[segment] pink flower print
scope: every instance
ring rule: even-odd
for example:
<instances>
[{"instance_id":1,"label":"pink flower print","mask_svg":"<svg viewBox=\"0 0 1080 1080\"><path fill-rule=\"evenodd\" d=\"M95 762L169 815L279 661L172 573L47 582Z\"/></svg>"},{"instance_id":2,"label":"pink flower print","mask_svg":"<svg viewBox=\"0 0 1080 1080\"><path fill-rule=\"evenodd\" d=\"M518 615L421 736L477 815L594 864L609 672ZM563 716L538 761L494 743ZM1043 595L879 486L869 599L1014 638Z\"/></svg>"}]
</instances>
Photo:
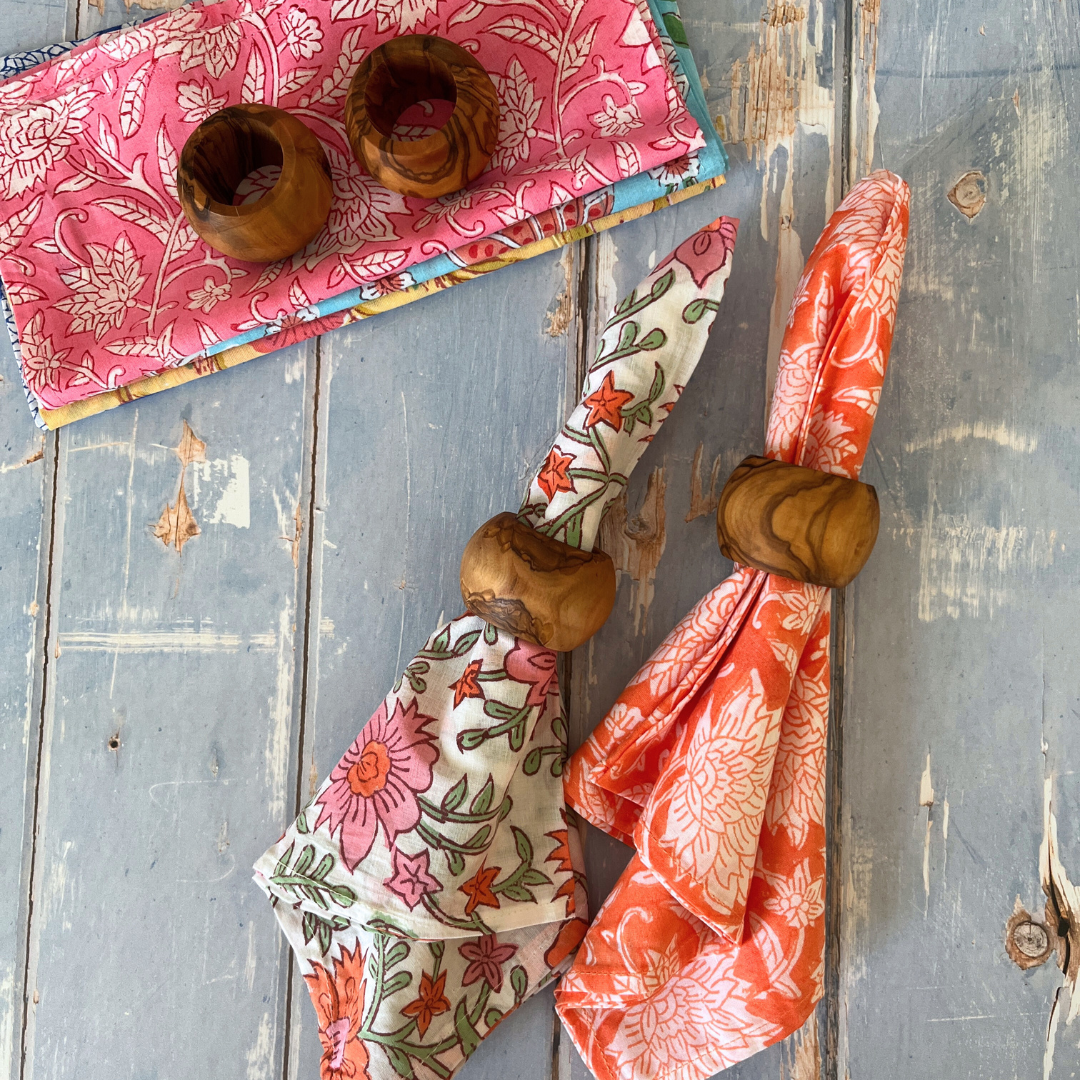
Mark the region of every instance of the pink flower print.
<instances>
[{"instance_id":1,"label":"pink flower print","mask_svg":"<svg viewBox=\"0 0 1080 1080\"><path fill-rule=\"evenodd\" d=\"M525 702L531 706L543 706L557 679L556 666L556 654L550 650L519 638L513 649L506 655L504 666L508 676L515 681L529 684L530 688Z\"/></svg>"},{"instance_id":2,"label":"pink flower print","mask_svg":"<svg viewBox=\"0 0 1080 1080\"><path fill-rule=\"evenodd\" d=\"M495 77L500 99L499 133L496 151L489 166L509 171L517 162L528 159L530 151L530 140L539 136L535 127L543 102L543 98L535 98L533 85L525 70L516 58L512 58L508 67L506 77Z\"/></svg>"},{"instance_id":3,"label":"pink flower print","mask_svg":"<svg viewBox=\"0 0 1080 1080\"><path fill-rule=\"evenodd\" d=\"M613 138L627 135L630 131L643 125L640 112L633 97L624 105L617 105L612 95L605 95L603 99L603 110L592 115L591 119L604 138Z\"/></svg>"},{"instance_id":4,"label":"pink flower print","mask_svg":"<svg viewBox=\"0 0 1080 1080\"><path fill-rule=\"evenodd\" d=\"M439 755L433 736L423 729L436 719L419 713L414 700L405 711L397 700L389 720L385 701L375 713L331 773L329 784L316 801L321 807L315 829L327 823L331 835L339 829L342 860L352 872L371 850L379 823L382 827L388 849L397 836L414 828L421 817L416 794L426 791L432 784L433 766Z\"/></svg>"},{"instance_id":5,"label":"pink flower print","mask_svg":"<svg viewBox=\"0 0 1080 1080\"><path fill-rule=\"evenodd\" d=\"M517 951L517 946L508 944L498 945L496 934L489 934L459 946L459 954L470 962L462 977L462 986L467 986L483 978L490 984L493 992L497 994L501 991L503 980L502 964L509 960Z\"/></svg>"},{"instance_id":6,"label":"pink flower print","mask_svg":"<svg viewBox=\"0 0 1080 1080\"><path fill-rule=\"evenodd\" d=\"M413 857L394 847L392 854L393 875L382 883L403 899L410 910L414 909L425 895L441 891L442 886L429 872L429 853L426 849Z\"/></svg>"},{"instance_id":7,"label":"pink flower print","mask_svg":"<svg viewBox=\"0 0 1080 1080\"><path fill-rule=\"evenodd\" d=\"M669 255L656 269L659 270L675 261L682 263L690 272L694 282L700 289L715 272L726 264L734 248L738 224L737 220L725 217L721 217L693 234Z\"/></svg>"},{"instance_id":8,"label":"pink flower print","mask_svg":"<svg viewBox=\"0 0 1080 1080\"><path fill-rule=\"evenodd\" d=\"M202 288L189 291L187 295L189 302L186 306L190 310L201 310L205 313L209 313L217 303L227 300L231 295L231 283L227 281L221 284L215 284L213 278L208 276L205 280Z\"/></svg>"},{"instance_id":9,"label":"pink flower print","mask_svg":"<svg viewBox=\"0 0 1080 1080\"><path fill-rule=\"evenodd\" d=\"M91 101L98 95L86 87L80 87L52 101L34 104L0 117L0 188L5 199L15 198L40 183L51 168L66 157L68 151L84 129L83 119L91 110Z\"/></svg>"},{"instance_id":10,"label":"pink flower print","mask_svg":"<svg viewBox=\"0 0 1080 1080\"><path fill-rule=\"evenodd\" d=\"M198 124L227 105L227 98L223 96L215 96L211 84L198 81L177 84L177 105L182 110L181 119L189 123Z\"/></svg>"},{"instance_id":11,"label":"pink flower print","mask_svg":"<svg viewBox=\"0 0 1080 1080\"><path fill-rule=\"evenodd\" d=\"M52 337L43 335L44 313L38 310L25 328L20 338L23 373L31 390L39 394L45 389L59 389L59 376L63 361L71 351L70 349L56 349Z\"/></svg>"},{"instance_id":12,"label":"pink flower print","mask_svg":"<svg viewBox=\"0 0 1080 1080\"><path fill-rule=\"evenodd\" d=\"M90 262L70 271L60 273L61 280L73 293L56 301L55 307L74 316L68 330L72 333L93 332L98 341L112 328L120 329L129 310L138 304L137 296L148 278L140 272L142 262L126 234L121 234L113 248L100 244L88 243L84 246Z\"/></svg>"},{"instance_id":13,"label":"pink flower print","mask_svg":"<svg viewBox=\"0 0 1080 1080\"><path fill-rule=\"evenodd\" d=\"M323 34L316 19L308 15L303 8L296 7L290 8L281 21L286 34L286 44L295 59L309 59L316 53L321 51Z\"/></svg>"}]
</instances>

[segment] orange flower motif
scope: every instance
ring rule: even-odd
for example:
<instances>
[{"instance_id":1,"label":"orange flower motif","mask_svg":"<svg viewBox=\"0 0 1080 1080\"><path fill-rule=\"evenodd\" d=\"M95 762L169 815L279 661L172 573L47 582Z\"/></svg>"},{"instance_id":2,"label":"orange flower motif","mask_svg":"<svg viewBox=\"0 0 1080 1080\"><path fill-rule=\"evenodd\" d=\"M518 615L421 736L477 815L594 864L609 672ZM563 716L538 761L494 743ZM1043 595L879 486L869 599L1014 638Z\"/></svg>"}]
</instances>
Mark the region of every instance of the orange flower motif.
<instances>
[{"instance_id":1,"label":"orange flower motif","mask_svg":"<svg viewBox=\"0 0 1080 1080\"><path fill-rule=\"evenodd\" d=\"M500 907L499 899L491 890L491 886L502 868L496 866L486 870L483 865L473 878L463 884L458 889L469 897L465 910L466 916L471 915L478 905L482 905L496 908Z\"/></svg>"},{"instance_id":2,"label":"orange flower motif","mask_svg":"<svg viewBox=\"0 0 1080 1080\"><path fill-rule=\"evenodd\" d=\"M572 873L573 869L568 844L568 829L563 829L544 834L555 841L557 845L545 859L545 862L558 860L558 865L555 870L555 874ZM561 883L554 897L567 897L567 915L573 914L574 908L575 878L571 876ZM563 816L565 821L565 812Z\"/></svg>"},{"instance_id":3,"label":"orange flower motif","mask_svg":"<svg viewBox=\"0 0 1080 1080\"><path fill-rule=\"evenodd\" d=\"M590 410L584 424L586 429L594 427L599 423L605 423L617 432L621 430L623 419L620 409L633 400L635 394L615 388L613 372L608 371L599 389L583 399L583 403Z\"/></svg>"},{"instance_id":4,"label":"orange flower motif","mask_svg":"<svg viewBox=\"0 0 1080 1080\"><path fill-rule=\"evenodd\" d=\"M368 1049L358 1037L365 999L364 958L358 943L353 954L343 949L340 959L333 959L333 972L317 964L313 965L313 973L303 975L319 1020L319 1036L323 1049L320 1065L321 1080L370 1080Z\"/></svg>"},{"instance_id":5,"label":"orange flower motif","mask_svg":"<svg viewBox=\"0 0 1080 1080\"><path fill-rule=\"evenodd\" d=\"M557 449L553 447L539 473L537 479L540 486L549 500L553 499L556 493L563 491L576 491L573 479L569 476L567 471L573 462L573 457L560 455Z\"/></svg>"},{"instance_id":6,"label":"orange flower motif","mask_svg":"<svg viewBox=\"0 0 1080 1080\"><path fill-rule=\"evenodd\" d=\"M407 1016L416 1016L420 1036L424 1037L433 1017L449 1011L450 1003L443 993L446 976L445 971L433 982L428 973L424 972L421 977L419 997L402 1008L402 1013Z\"/></svg>"},{"instance_id":7,"label":"orange flower motif","mask_svg":"<svg viewBox=\"0 0 1080 1080\"><path fill-rule=\"evenodd\" d=\"M454 690L454 708L459 707L463 700L470 698L483 697L483 691L477 679L482 667L482 660L478 659L468 664L459 680L451 684L449 688Z\"/></svg>"}]
</instances>

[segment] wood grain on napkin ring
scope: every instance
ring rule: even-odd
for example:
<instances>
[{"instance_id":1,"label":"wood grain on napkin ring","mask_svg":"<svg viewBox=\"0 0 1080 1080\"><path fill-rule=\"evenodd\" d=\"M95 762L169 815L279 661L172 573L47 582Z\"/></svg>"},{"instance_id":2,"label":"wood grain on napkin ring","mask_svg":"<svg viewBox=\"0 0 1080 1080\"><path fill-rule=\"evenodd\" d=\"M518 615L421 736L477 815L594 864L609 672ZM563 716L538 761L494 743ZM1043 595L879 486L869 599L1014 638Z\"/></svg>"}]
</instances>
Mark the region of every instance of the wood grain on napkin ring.
<instances>
[{"instance_id":1,"label":"wood grain on napkin ring","mask_svg":"<svg viewBox=\"0 0 1080 1080\"><path fill-rule=\"evenodd\" d=\"M438 36L413 34L393 38L374 50L361 64L350 85L345 106L345 121L349 140L359 164L383 186L406 196L435 198L461 189L482 173L495 150L499 131L499 102L493 82L481 65L463 48ZM400 140L393 137L394 127L402 113L416 103L429 100L446 100L455 104L451 116L438 131L417 140Z\"/></svg>"},{"instance_id":2,"label":"wood grain on napkin ring","mask_svg":"<svg viewBox=\"0 0 1080 1080\"><path fill-rule=\"evenodd\" d=\"M461 593L468 610L495 626L534 643L556 651L571 651L599 631L613 608L616 591L616 577L612 559L604 552L586 552L544 535L519 521L515 514L506 512L493 517L472 536L464 550L461 566Z\"/></svg>"},{"instance_id":3,"label":"wood grain on napkin ring","mask_svg":"<svg viewBox=\"0 0 1080 1080\"><path fill-rule=\"evenodd\" d=\"M333 185L328 161L320 141L302 121L279 109L259 104L242 104L217 111L197 127L185 144L177 168L178 199L192 228L212 249L229 257L250 262L272 262L289 256L305 247L322 229L330 212ZM273 187L255 202L234 206L233 200L240 183L258 168L280 165L281 175Z\"/></svg>"},{"instance_id":4,"label":"wood grain on napkin ring","mask_svg":"<svg viewBox=\"0 0 1080 1080\"><path fill-rule=\"evenodd\" d=\"M722 554L735 562L799 581L837 588L845 587L861 570L874 547L879 527L879 505L875 488L859 481L761 457L749 456L732 472L720 496L717 514L717 534Z\"/></svg>"}]
</instances>

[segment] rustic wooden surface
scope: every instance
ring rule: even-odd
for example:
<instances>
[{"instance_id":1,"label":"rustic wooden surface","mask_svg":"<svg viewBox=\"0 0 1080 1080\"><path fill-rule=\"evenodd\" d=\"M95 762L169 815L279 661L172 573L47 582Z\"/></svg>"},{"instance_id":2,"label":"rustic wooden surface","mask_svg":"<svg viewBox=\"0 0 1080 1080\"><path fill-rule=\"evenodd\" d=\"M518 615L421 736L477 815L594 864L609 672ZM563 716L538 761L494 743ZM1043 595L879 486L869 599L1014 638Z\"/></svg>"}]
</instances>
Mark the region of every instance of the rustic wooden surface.
<instances>
[{"instance_id":1,"label":"rustic wooden surface","mask_svg":"<svg viewBox=\"0 0 1080 1080\"><path fill-rule=\"evenodd\" d=\"M704 360L675 417L650 448L603 534L620 576L614 616L597 638L568 658L565 687L578 741L676 620L730 569L715 547L715 500L730 469L761 446L767 397L791 292L818 232L852 178L884 163L913 185L912 235L892 365L864 478L881 496L881 539L864 573L837 603L837 688L831 738L830 931L826 998L805 1031L729 1072L738 1079L1067 1078L1080 1072L1079 1024L1068 1024L1073 989L1053 961L1024 972L1006 956L1005 925L1017 901L1041 921L1045 886L1066 916L1057 928L1080 958L1080 809L1076 635L1079 456L1074 415L1080 401L1076 125L1080 50L1073 4L876 1L684 0L684 21L733 163L726 188L584 243L292 349L43 437L29 423L8 346L0 355L0 1078L309 1080L319 1074L313 1012L249 867L333 763L439 616L459 611L458 557L471 532L498 511L513 507L564 414L606 309L684 235L722 212L742 218L735 270ZM584 1080L585 1071L555 1022L550 992L531 1001L462 1069L463 1080ZM0 0L0 49L22 49L153 13L121 2ZM629 856L626 847L589 832L590 890L597 904ZM200 532L177 550L154 535L182 488Z\"/></svg>"}]
</instances>

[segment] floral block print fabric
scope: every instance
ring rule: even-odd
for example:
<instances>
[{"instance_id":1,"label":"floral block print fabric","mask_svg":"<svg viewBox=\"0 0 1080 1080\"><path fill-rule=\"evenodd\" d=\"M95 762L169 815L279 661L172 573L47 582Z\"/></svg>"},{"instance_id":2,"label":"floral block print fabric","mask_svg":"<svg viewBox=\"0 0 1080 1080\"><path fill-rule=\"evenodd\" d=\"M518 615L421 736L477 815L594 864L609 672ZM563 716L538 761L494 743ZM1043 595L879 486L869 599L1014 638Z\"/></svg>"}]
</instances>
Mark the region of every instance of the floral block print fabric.
<instances>
[{"instance_id":1,"label":"floral block print fabric","mask_svg":"<svg viewBox=\"0 0 1080 1080\"><path fill-rule=\"evenodd\" d=\"M829 591L739 566L730 577L695 606L652 656L567 767L566 794L569 804L595 825L634 846L637 852L590 928L575 962L556 992L558 1011L586 1062L600 1080L701 1080L793 1032L806 1020L822 993L825 895L825 757L829 691ZM834 214L810 257L794 297L785 334L766 440L765 456L855 478L867 449L891 342L907 232L909 192L901 179L880 171L857 184Z\"/></svg>"},{"instance_id":2,"label":"floral block print fabric","mask_svg":"<svg viewBox=\"0 0 1080 1080\"><path fill-rule=\"evenodd\" d=\"M105 36L0 85L0 193L6 222L0 267L17 322L25 375L42 403L50 409L178 362L223 339L319 304L352 285L385 277L567 201L694 152L706 144L677 87L654 27L629 0L585 0L547 5L460 0L372 3L367 0L334 0L328 5L292 0L225 0L215 5L192 4L126 32ZM345 136L341 110L351 76L364 55L389 37L422 29L448 37L475 52L498 86L502 111L499 143L489 169L465 191L435 200L405 199L376 185L355 163ZM325 146L334 177L334 198L328 225L302 252L264 268L217 255L197 238L178 207L175 189L176 155L196 125L217 109L244 99L284 107L311 126Z\"/></svg>"},{"instance_id":3,"label":"floral block print fabric","mask_svg":"<svg viewBox=\"0 0 1080 1080\"><path fill-rule=\"evenodd\" d=\"M319 1016L324 1080L342 1077L449 1076L508 1012L563 972L586 930L587 910L577 833L562 796L567 736L553 652L514 637L467 613L435 631L296 821L255 866L257 882L267 893L297 955ZM698 361L730 271L735 223L722 218L679 247L616 309L603 334L580 407L568 420L527 494L521 518L590 548L582 522L593 507L613 496L672 408ZM577 498L553 500L579 484ZM535 492L549 492L546 512Z\"/></svg>"},{"instance_id":4,"label":"floral block print fabric","mask_svg":"<svg viewBox=\"0 0 1080 1080\"><path fill-rule=\"evenodd\" d=\"M41 410L38 414L44 426L54 428L249 361L274 350L405 305L432 294L566 245L723 185L723 176L686 188L680 189L646 204L598 217L587 216L581 223L517 246L509 244L495 254L433 278L380 293L345 310L310 319L298 317L281 320L281 327L274 335L262 337L246 344L236 344L220 351L142 378L112 391L104 392L54 410Z\"/></svg>"}]
</instances>

